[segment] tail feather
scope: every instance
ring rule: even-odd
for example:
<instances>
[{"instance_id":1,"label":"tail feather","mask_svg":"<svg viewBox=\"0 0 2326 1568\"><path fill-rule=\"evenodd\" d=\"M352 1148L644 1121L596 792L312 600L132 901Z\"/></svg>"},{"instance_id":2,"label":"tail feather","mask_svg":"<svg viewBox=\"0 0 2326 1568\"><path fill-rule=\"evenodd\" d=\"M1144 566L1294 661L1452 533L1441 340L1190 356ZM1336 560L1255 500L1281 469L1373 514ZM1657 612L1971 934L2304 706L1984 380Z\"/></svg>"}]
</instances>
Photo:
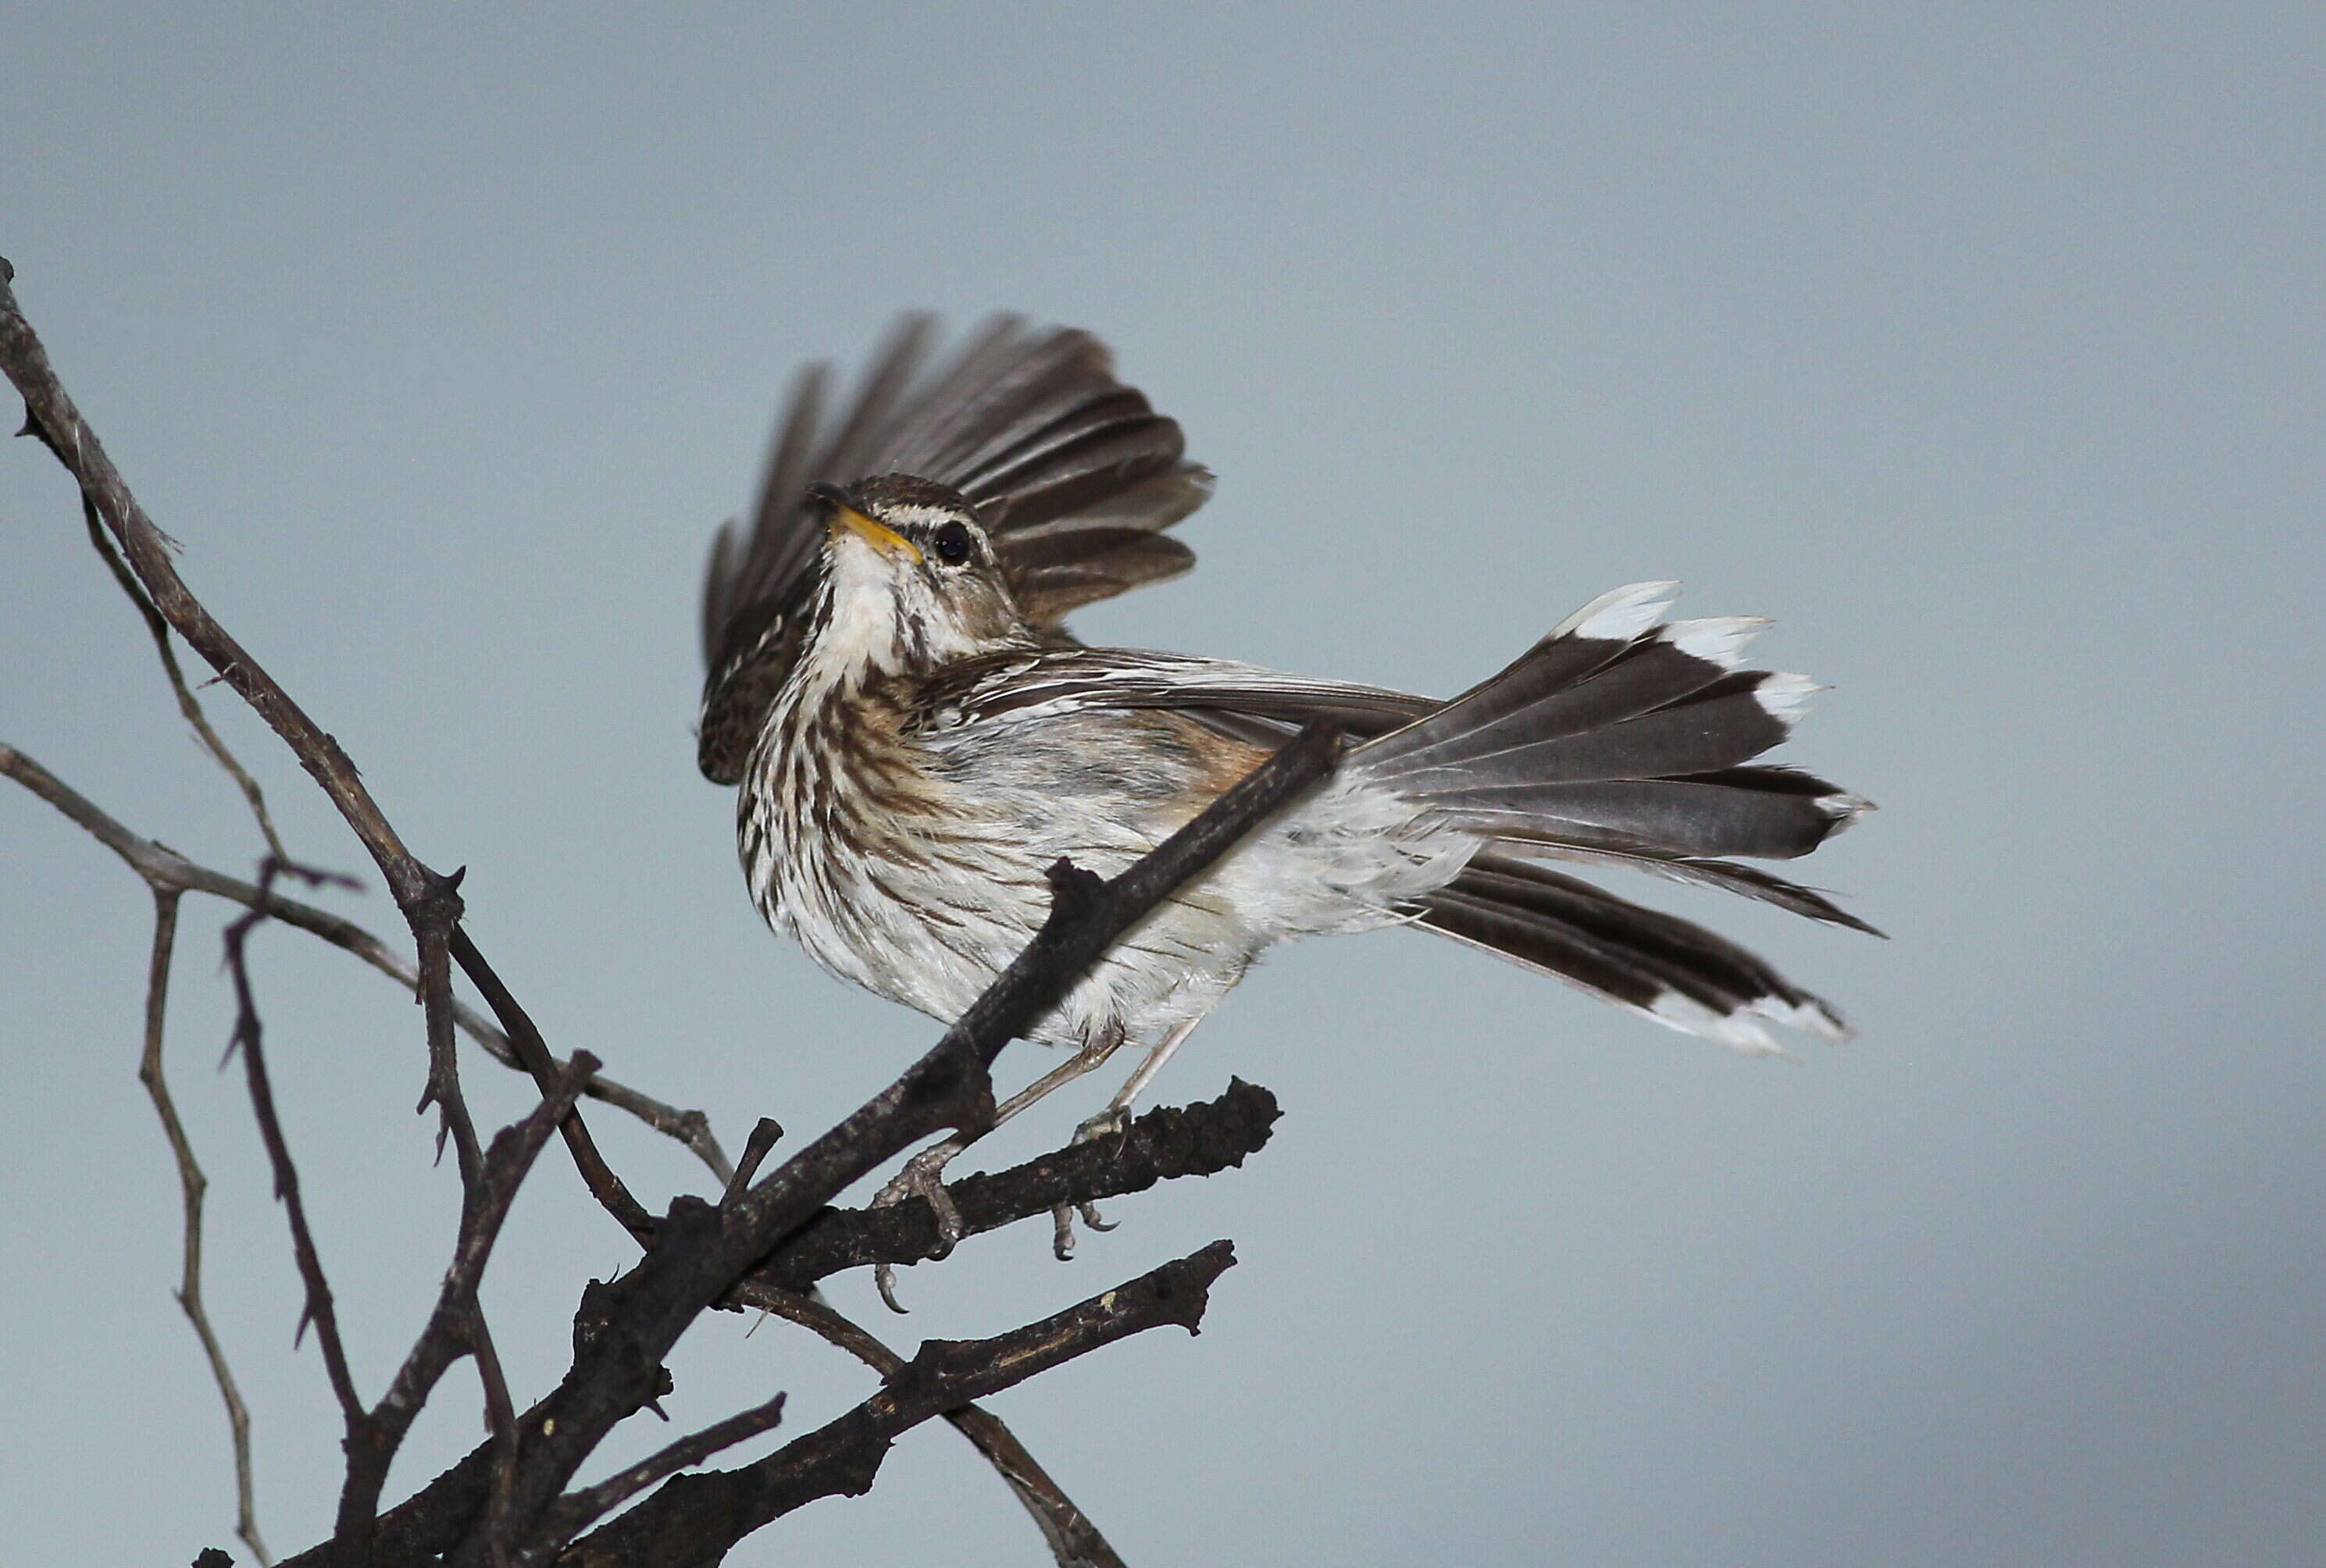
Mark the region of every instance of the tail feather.
<instances>
[{"instance_id":1,"label":"tail feather","mask_svg":"<svg viewBox=\"0 0 2326 1568\"><path fill-rule=\"evenodd\" d=\"M1769 677L1750 675L1727 678L1681 701L1601 727L1473 753L1393 775L1408 788L1530 786L1701 774L1740 765L1785 740L1789 728L1764 700L1761 689Z\"/></svg>"},{"instance_id":2,"label":"tail feather","mask_svg":"<svg viewBox=\"0 0 2326 1568\"><path fill-rule=\"evenodd\" d=\"M1600 889L1526 861L1487 852L1479 856L1451 883L1416 902L1418 924L1567 981L1668 1026L1755 1052L1782 1052L1766 1025L1780 1023L1832 1041L1847 1037L1847 1025L1827 1003L1790 983L1755 955L1689 922L1628 903Z\"/></svg>"},{"instance_id":3,"label":"tail feather","mask_svg":"<svg viewBox=\"0 0 2326 1568\"><path fill-rule=\"evenodd\" d=\"M1582 847L1648 845L1663 853L1691 858L1740 856L1791 859L1813 851L1855 809L1846 794L1811 797L1710 782L1715 776L1605 780L1575 784L1514 785L1441 791L1428 796L1428 804L1468 828L1497 837L1541 837Z\"/></svg>"},{"instance_id":4,"label":"tail feather","mask_svg":"<svg viewBox=\"0 0 2326 1568\"><path fill-rule=\"evenodd\" d=\"M1674 596L1673 584L1649 582L1614 591L1582 609L1503 672L1424 718L1362 746L1349 765L1456 825L1494 837L1683 859L1740 855L1784 858L1804 855L1867 807L1856 795L1790 769L1743 765L1786 738L1816 686L1802 675L1735 668L1747 642L1767 623L1745 617L1655 624Z\"/></svg>"},{"instance_id":5,"label":"tail feather","mask_svg":"<svg viewBox=\"0 0 2326 1568\"><path fill-rule=\"evenodd\" d=\"M1689 885L1716 888L1769 904L1810 919L1881 937L1886 933L1832 902L1827 895L1751 866L1720 858L1677 855L1636 845L1586 846L1554 841L1541 835L1519 832L1498 840L1499 848L1512 856L1551 856L1565 861L1638 870Z\"/></svg>"},{"instance_id":6,"label":"tail feather","mask_svg":"<svg viewBox=\"0 0 2326 1568\"><path fill-rule=\"evenodd\" d=\"M1559 649L1542 644L1482 689L1479 701L1463 698L1383 747L1378 766L1401 774L1473 762L1528 746L1588 735L1658 712L1750 691L1766 682L1800 678L1730 674L1735 658L1752 632L1731 637L1697 636L1699 628L1726 626L1729 622L1676 622L1598 662L1579 677L1568 674L1581 661L1558 658ZM1763 703L1779 702L1791 687L1780 686Z\"/></svg>"}]
</instances>

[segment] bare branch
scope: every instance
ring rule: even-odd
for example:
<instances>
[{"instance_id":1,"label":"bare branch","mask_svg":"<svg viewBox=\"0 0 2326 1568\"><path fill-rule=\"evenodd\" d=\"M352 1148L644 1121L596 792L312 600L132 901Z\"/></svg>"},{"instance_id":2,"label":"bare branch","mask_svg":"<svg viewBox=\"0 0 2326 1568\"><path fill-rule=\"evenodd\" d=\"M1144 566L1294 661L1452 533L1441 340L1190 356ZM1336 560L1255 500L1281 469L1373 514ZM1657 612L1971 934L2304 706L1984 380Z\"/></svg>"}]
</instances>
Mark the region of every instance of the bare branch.
<instances>
[{"instance_id":1,"label":"bare branch","mask_svg":"<svg viewBox=\"0 0 2326 1568\"><path fill-rule=\"evenodd\" d=\"M515 1463L516 1415L476 1294L488 1261L517 1191L554 1128L564 1118L598 1062L583 1051L554 1080L542 1102L526 1118L498 1134L481 1159L472 1201L465 1204L459 1241L431 1318L364 1427L360 1443L352 1439L340 1517L371 1519L395 1454L441 1377L464 1353L475 1353L487 1393L488 1417L502 1469Z\"/></svg>"},{"instance_id":2,"label":"bare branch","mask_svg":"<svg viewBox=\"0 0 2326 1568\"><path fill-rule=\"evenodd\" d=\"M437 1106L442 1132L454 1145L466 1194L472 1191L480 1151L459 1087L447 943L460 918L459 877L436 874L407 849L378 807L348 755L194 597L175 569L170 543L143 509L62 385L13 292L13 268L0 281L0 366L25 401L27 422L79 484L86 506L108 527L155 611L274 728L332 801L378 866L414 937L430 1063L421 1107Z\"/></svg>"},{"instance_id":3,"label":"bare branch","mask_svg":"<svg viewBox=\"0 0 2326 1568\"><path fill-rule=\"evenodd\" d=\"M172 888L154 890L156 919L146 997L144 1046L138 1073L153 1101L176 1163L183 1200L183 1242L181 1276L175 1298L198 1335L226 1408L230 1429L236 1475L237 1533L265 1567L274 1560L261 1537L256 1520L248 1411L241 1397L222 1345L209 1322L201 1292L202 1221L207 1183L171 1094L163 1062L166 1007L181 892Z\"/></svg>"},{"instance_id":4,"label":"bare branch","mask_svg":"<svg viewBox=\"0 0 2326 1568\"><path fill-rule=\"evenodd\" d=\"M655 1454L601 1482L560 1499L558 1520L564 1526L559 1539L567 1538L643 1489L778 1424L786 1396L780 1392L768 1400L675 1442Z\"/></svg>"},{"instance_id":5,"label":"bare branch","mask_svg":"<svg viewBox=\"0 0 2326 1568\"><path fill-rule=\"evenodd\" d=\"M1280 1113L1270 1091L1236 1079L1220 1098L1184 1108L1158 1107L1137 1118L1120 1137L1077 1142L1004 1172L968 1176L945 1187L962 1220L964 1236L985 1232L1069 1204L1093 1202L1146 1190L1161 1181L1191 1175L1209 1176L1237 1165L1265 1145ZM795 1233L746 1277L743 1286L768 1285L796 1292L842 1270L881 1263L909 1263L942 1256L944 1245L928 1201L916 1198L889 1205L823 1211Z\"/></svg>"},{"instance_id":6,"label":"bare branch","mask_svg":"<svg viewBox=\"0 0 2326 1568\"><path fill-rule=\"evenodd\" d=\"M390 1524L377 1514L378 1482L396 1442L389 1400L368 1414L358 1398L266 1074L245 949L249 930L273 911L272 877L289 865L274 858L227 938L237 1002L236 1043L244 1052L255 1109L290 1220L308 1305L348 1426L350 1468L329 1555L343 1566L369 1563L381 1531L396 1529L395 1551L455 1552L464 1563L531 1553L568 1499L559 1495L610 1428L655 1397L664 1356L701 1313L848 1185L940 1127L977 1133L991 1121L991 1063L1134 923L1334 766L1338 744L1330 730L1312 727L1125 875L1107 884L1062 860L1050 869L1054 907L1035 941L919 1062L851 1117L718 1205L683 1196L659 1221L643 1214L606 1169L594 1180L583 1136L568 1139L600 1199L647 1245L645 1259L585 1304L595 1328L560 1387L522 1418L514 1418L474 1297L475 1275L457 1261L442 1314L414 1349L421 1373L393 1411L414 1410L461 1350L478 1356L495 1436L454 1469L461 1502ZM139 505L59 381L0 268L0 366L26 399L27 422L79 482L88 515L109 532L152 609L261 715L331 799L380 868L417 944L415 988L426 1008L429 1069L422 1106L435 1105L459 1159L463 1193L461 1259L485 1252L507 1210L461 1095L451 973L456 948L474 952L460 930L459 877L433 873L399 840L344 751L200 605L177 573L170 543ZM736 1471L670 1480L656 1496L582 1544L582 1556L657 1528L731 1541L812 1497L868 1485L895 1433L1120 1337L1167 1321L1197 1326L1210 1281L1233 1260L1222 1242L1056 1317L987 1341L927 1344L851 1415ZM495 979L493 1000L512 1049L538 1080L555 1067L535 1029ZM574 1097L592 1064L579 1057L557 1092L544 1090L515 1182L555 1124L572 1123ZM700 1554L656 1552L654 1561L698 1561ZM462 961L481 988L490 966ZM708 1511L684 1500L721 1498Z\"/></svg>"},{"instance_id":7,"label":"bare branch","mask_svg":"<svg viewBox=\"0 0 2326 1568\"><path fill-rule=\"evenodd\" d=\"M194 863L173 851L126 828L23 753L0 741L0 774L14 778L114 851L154 889L202 892L263 913L347 951L417 997L419 978L412 964L367 929L335 914ZM602 1075L592 1079L584 1094L631 1115L653 1129L684 1145L723 1183L732 1170L702 1111L679 1109ZM457 1025L506 1067L524 1071L510 1040L492 1023L456 1000L452 1016Z\"/></svg>"},{"instance_id":8,"label":"bare branch","mask_svg":"<svg viewBox=\"0 0 2326 1568\"><path fill-rule=\"evenodd\" d=\"M748 1138L740 1164L727 1183L721 1202L730 1202L749 1186L764 1159L783 1135L783 1127L771 1118L761 1117Z\"/></svg>"},{"instance_id":9,"label":"bare branch","mask_svg":"<svg viewBox=\"0 0 2326 1568\"><path fill-rule=\"evenodd\" d=\"M944 1413L944 1417L991 1464L1032 1517L1060 1568L1126 1568L1095 1526L1001 1421L980 1405L968 1404ZM737 1287L737 1299L807 1328L863 1361L886 1379L906 1365L905 1359L861 1326L815 1296L748 1281Z\"/></svg>"},{"instance_id":10,"label":"bare branch","mask_svg":"<svg viewBox=\"0 0 2326 1568\"><path fill-rule=\"evenodd\" d=\"M407 916L434 893L427 869L405 847L372 799L348 756L190 592L171 560L172 546L133 494L60 382L13 292L12 280L0 279L0 366L25 402L28 423L70 473L115 538L157 612L283 738L333 802L376 861Z\"/></svg>"},{"instance_id":11,"label":"bare branch","mask_svg":"<svg viewBox=\"0 0 2326 1568\"><path fill-rule=\"evenodd\" d=\"M1037 938L934 1048L894 1083L737 1197L718 1206L682 1195L658 1224L647 1257L622 1279L593 1288L591 1331L563 1383L523 1417L514 1517L538 1518L612 1427L656 1396L665 1354L702 1310L723 1297L747 1269L805 1224L840 1191L926 1134L991 1112L986 1063L1047 1007L1130 925L1247 832L1332 770L1338 739L1329 728L1313 726L1113 882L1105 884L1062 861L1051 877L1060 896ZM381 1532L401 1556L442 1555L470 1538L488 1499L488 1455L479 1449L381 1519Z\"/></svg>"},{"instance_id":12,"label":"bare branch","mask_svg":"<svg viewBox=\"0 0 2326 1568\"><path fill-rule=\"evenodd\" d=\"M828 1424L751 1464L731 1471L675 1478L647 1501L573 1545L565 1560L581 1568L641 1568L716 1563L736 1540L819 1497L868 1490L895 1438L920 1423L1130 1335L1169 1323L1198 1331L1213 1281L1235 1261L1230 1243L1220 1241L1037 1323L981 1341L927 1341L873 1396Z\"/></svg>"}]
</instances>

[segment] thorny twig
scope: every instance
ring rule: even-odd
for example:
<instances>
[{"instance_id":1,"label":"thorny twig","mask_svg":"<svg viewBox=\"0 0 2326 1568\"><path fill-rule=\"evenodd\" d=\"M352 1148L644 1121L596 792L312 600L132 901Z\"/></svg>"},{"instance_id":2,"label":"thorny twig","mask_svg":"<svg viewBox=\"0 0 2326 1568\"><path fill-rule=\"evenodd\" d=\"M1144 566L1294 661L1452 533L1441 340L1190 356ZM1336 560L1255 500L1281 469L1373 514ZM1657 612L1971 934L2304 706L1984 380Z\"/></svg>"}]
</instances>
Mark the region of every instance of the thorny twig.
<instances>
[{"instance_id":1,"label":"thorny twig","mask_svg":"<svg viewBox=\"0 0 2326 1568\"><path fill-rule=\"evenodd\" d=\"M581 1051L549 1086L542 1102L522 1120L497 1135L481 1159L475 1202L465 1209L454 1256L431 1319L369 1419L363 1447L351 1446L349 1487L366 1494L360 1505L376 1514L377 1498L395 1452L438 1380L463 1351L476 1356L487 1388L495 1452L496 1496L504 1498L515 1461L516 1414L499 1369L477 1294L485 1268L516 1192L554 1127L563 1120L598 1062Z\"/></svg>"},{"instance_id":2,"label":"thorny twig","mask_svg":"<svg viewBox=\"0 0 2326 1568\"><path fill-rule=\"evenodd\" d=\"M545 1094L557 1077L558 1063L531 1018L464 931L456 925L449 932L451 958L461 965L500 1020L518 1060ZM568 1115L562 1128L572 1158L593 1196L643 1248L651 1239L654 1220L605 1161L579 1115Z\"/></svg>"},{"instance_id":3,"label":"thorny twig","mask_svg":"<svg viewBox=\"0 0 2326 1568\"><path fill-rule=\"evenodd\" d=\"M201 1292L202 1223L207 1183L170 1091L163 1063L164 1026L169 983L181 892L174 888L155 887L155 924L145 1007L144 1047L138 1072L160 1119L176 1163L183 1197L182 1268L175 1297L200 1340L228 1416L236 1477L237 1533L265 1567L274 1560L259 1532L256 1509L249 1418L222 1344L209 1322Z\"/></svg>"},{"instance_id":4,"label":"thorny twig","mask_svg":"<svg viewBox=\"0 0 2326 1568\"><path fill-rule=\"evenodd\" d=\"M320 936L413 989L417 979L405 961L369 932L337 914L199 865L128 830L21 752L0 742L0 771L15 778L121 857L172 908L184 890L209 893ZM985 1456L1033 1515L1062 1563L1103 1565L1118 1562L1095 1527L998 1418L972 1405L946 1416ZM728 1182L730 1194L756 1173L761 1131L775 1125L764 1119L742 1164L730 1173L702 1111L680 1111L600 1075L591 1076L587 1091L685 1144ZM737 1298L805 1325L886 1373L901 1360L833 1309L773 1286L740 1286ZM181 1294L220 1384L235 1433L242 1536L264 1563L273 1560L255 1533L247 1415L198 1296ZM455 1012L462 1028L507 1066L521 1066L501 1032L464 1007ZM171 1110L164 1113L185 1172L190 1171L189 1222L199 1225L200 1178ZM988 1229L979 1185L990 1179L972 1176L965 1187L973 1229ZM188 1282L198 1277L199 1231L190 1229ZM1092 1198L1112 1196L1124 1188L1089 1192ZM905 1204L897 1212L908 1216L917 1206Z\"/></svg>"},{"instance_id":5,"label":"thorny twig","mask_svg":"<svg viewBox=\"0 0 2326 1568\"><path fill-rule=\"evenodd\" d=\"M305 1214L297 1173L276 1111L262 1046L262 1030L247 960L247 942L250 931L266 916L256 908L228 925L225 934L226 954L237 999L237 1016L228 1053L242 1054L255 1116L274 1171L275 1197L285 1205L298 1268L306 1290L299 1334L311 1323L315 1326L331 1387L340 1405L349 1441L354 1442L367 1416L355 1387L340 1332L332 1296ZM262 892L284 870L320 880L325 875L269 860L261 874Z\"/></svg>"},{"instance_id":6,"label":"thorny twig","mask_svg":"<svg viewBox=\"0 0 2326 1568\"><path fill-rule=\"evenodd\" d=\"M172 544L138 502L60 381L13 292L14 269L0 264L0 366L26 403L26 425L56 456L80 487L86 508L104 523L157 614L273 728L334 803L377 865L415 938L420 997L426 1015L429 1070L420 1106L438 1108L442 1132L453 1142L465 1189L474 1183L479 1149L459 1083L453 1038L448 942L461 913L457 873L448 877L431 869L402 842L344 751L188 589L172 559Z\"/></svg>"}]
</instances>

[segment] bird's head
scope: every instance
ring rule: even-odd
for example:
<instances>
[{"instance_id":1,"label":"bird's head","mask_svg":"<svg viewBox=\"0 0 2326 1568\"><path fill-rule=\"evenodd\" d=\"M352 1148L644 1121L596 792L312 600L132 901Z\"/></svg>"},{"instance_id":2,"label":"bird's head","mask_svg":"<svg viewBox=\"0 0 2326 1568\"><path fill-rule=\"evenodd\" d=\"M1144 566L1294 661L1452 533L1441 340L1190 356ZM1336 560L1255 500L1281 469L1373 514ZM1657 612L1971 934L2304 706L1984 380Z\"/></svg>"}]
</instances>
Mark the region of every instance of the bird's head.
<instances>
[{"instance_id":1,"label":"bird's head","mask_svg":"<svg viewBox=\"0 0 2326 1568\"><path fill-rule=\"evenodd\" d=\"M958 659L1031 639L999 561L973 506L957 492L926 479L893 474L866 479L848 488L823 483L810 487L811 499L827 510L828 612L816 633L814 656L843 668L870 666L888 674L925 673Z\"/></svg>"}]
</instances>

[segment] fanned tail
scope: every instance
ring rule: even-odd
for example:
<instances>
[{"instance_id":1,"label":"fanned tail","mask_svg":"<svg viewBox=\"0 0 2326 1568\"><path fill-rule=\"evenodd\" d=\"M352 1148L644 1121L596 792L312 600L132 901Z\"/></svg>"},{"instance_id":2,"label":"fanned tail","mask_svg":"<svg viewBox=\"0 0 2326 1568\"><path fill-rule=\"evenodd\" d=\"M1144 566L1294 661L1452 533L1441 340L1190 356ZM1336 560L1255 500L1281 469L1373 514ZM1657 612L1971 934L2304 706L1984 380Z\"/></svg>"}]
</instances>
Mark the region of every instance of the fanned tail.
<instances>
[{"instance_id":1,"label":"fanned tail","mask_svg":"<svg viewBox=\"0 0 2326 1568\"><path fill-rule=\"evenodd\" d=\"M1746 645L1767 623L1749 617L1661 622L1676 585L1647 582L1618 589L1585 607L1505 670L1420 719L1368 741L1346 765L1447 825L1497 841L1450 884L1414 905L1418 923L1552 975L1670 1026L1754 1051L1777 1051L1771 1022L1838 1040L1847 1029L1834 1010L1742 949L1687 921L1643 908L1518 856L1624 865L1755 897L1821 922L1875 931L1819 893L1724 857L1799 858L1870 808L1866 801L1816 775L1753 760L1786 738L1816 687L1803 675L1738 668Z\"/></svg>"}]
</instances>

